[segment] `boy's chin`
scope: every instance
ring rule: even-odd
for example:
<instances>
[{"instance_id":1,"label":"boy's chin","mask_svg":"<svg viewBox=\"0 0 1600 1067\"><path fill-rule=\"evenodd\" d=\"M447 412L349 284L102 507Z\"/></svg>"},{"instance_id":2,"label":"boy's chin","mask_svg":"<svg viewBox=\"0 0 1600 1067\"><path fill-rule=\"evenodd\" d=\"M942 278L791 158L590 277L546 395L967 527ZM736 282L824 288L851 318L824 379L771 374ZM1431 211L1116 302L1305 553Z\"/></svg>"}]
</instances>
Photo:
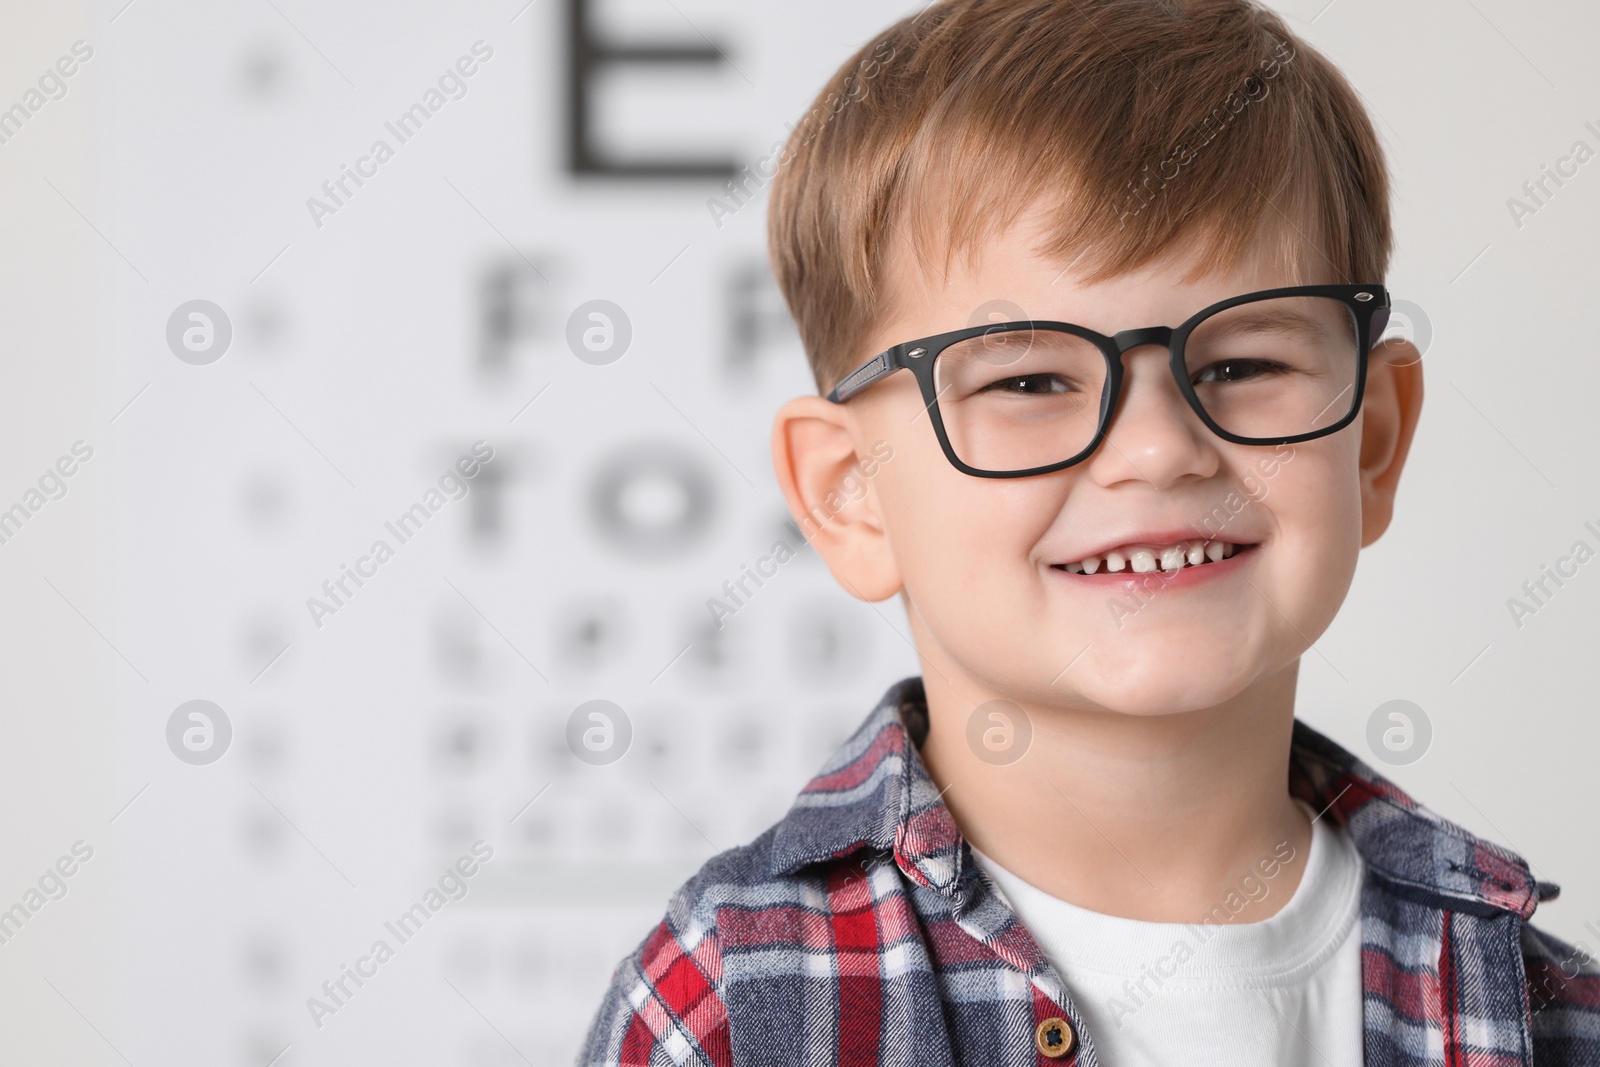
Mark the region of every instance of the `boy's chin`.
<instances>
[{"instance_id":1,"label":"boy's chin","mask_svg":"<svg viewBox=\"0 0 1600 1067\"><path fill-rule=\"evenodd\" d=\"M1155 718L1185 714L1217 706L1230 697L1237 695L1237 691L1229 692L1214 699L1197 697L1192 691L1172 694L1152 694L1149 699L1131 703L1124 697L1115 698L1113 703L1105 705L1107 712L1132 718Z\"/></svg>"},{"instance_id":2,"label":"boy's chin","mask_svg":"<svg viewBox=\"0 0 1600 1067\"><path fill-rule=\"evenodd\" d=\"M1196 655L1192 643L1187 650L1160 642L1148 643L1137 653L1107 655L1092 642L1079 657L1056 658L1043 654L984 657L981 653L967 663L970 676L984 687L1006 699L1034 707L1049 707L1141 717L1155 717L1203 710L1225 704L1271 673L1270 667L1238 654L1227 660ZM1036 679L1032 685L1015 685L1020 678Z\"/></svg>"},{"instance_id":3,"label":"boy's chin","mask_svg":"<svg viewBox=\"0 0 1600 1067\"><path fill-rule=\"evenodd\" d=\"M1134 664L1124 659L1111 667L1080 662L1054 688L1068 690L1082 701L1110 713L1138 717L1155 717L1203 710L1221 705L1241 694L1262 673L1240 663L1198 663L1191 657L1159 657Z\"/></svg>"}]
</instances>

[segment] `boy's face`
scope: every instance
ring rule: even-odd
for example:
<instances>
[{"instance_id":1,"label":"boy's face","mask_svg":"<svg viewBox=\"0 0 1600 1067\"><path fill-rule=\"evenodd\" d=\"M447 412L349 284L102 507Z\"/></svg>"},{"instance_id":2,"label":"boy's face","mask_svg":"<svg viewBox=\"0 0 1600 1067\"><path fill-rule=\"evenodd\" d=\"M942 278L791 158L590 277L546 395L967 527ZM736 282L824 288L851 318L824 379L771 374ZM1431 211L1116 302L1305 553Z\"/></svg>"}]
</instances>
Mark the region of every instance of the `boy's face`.
<instances>
[{"instance_id":1,"label":"boy's face","mask_svg":"<svg viewBox=\"0 0 1600 1067\"><path fill-rule=\"evenodd\" d=\"M1147 346L1126 352L1121 396L1104 441L1086 461L1052 474L1010 479L979 478L955 470L938 445L913 374L897 372L840 406L812 396L790 402L775 425L774 452L781 482L797 516L885 440L894 452L871 476L869 493L837 514L811 538L845 588L870 601L902 592L929 684L948 678L955 693L979 702L999 693L1018 701L1096 707L1140 716L1214 707L1295 662L1332 620L1351 583L1359 549L1382 533L1421 402L1420 355L1409 344L1391 343L1373 351L1362 415L1339 433L1278 447L1235 445L1214 435L1187 406L1170 374L1166 348ZM1182 263L1171 260L1091 286L1032 251L1037 235L1031 215L942 278L928 278L902 259L890 275L898 283L893 308L863 351L868 355L907 340L988 321L1018 318L1070 321L1109 335L1138 326L1177 325L1203 307L1234 295L1295 282L1271 271L1258 251L1235 269L1185 283ZM1174 530L1252 546L1237 559L1185 569L1170 587L1158 573L1085 576L1057 567L1146 532Z\"/></svg>"}]
</instances>

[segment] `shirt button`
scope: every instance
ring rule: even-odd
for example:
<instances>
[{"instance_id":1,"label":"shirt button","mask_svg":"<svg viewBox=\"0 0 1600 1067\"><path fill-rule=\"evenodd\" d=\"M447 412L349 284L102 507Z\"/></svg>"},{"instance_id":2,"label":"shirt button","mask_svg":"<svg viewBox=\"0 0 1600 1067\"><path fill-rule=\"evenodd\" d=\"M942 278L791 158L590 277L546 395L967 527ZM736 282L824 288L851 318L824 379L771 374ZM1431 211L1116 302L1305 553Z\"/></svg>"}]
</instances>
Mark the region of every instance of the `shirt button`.
<instances>
[{"instance_id":1,"label":"shirt button","mask_svg":"<svg viewBox=\"0 0 1600 1067\"><path fill-rule=\"evenodd\" d=\"M1051 1059L1061 1058L1071 1052L1075 1044L1075 1036L1067 1021L1059 1017L1049 1017L1038 1024L1035 1035L1036 1047L1039 1053Z\"/></svg>"}]
</instances>

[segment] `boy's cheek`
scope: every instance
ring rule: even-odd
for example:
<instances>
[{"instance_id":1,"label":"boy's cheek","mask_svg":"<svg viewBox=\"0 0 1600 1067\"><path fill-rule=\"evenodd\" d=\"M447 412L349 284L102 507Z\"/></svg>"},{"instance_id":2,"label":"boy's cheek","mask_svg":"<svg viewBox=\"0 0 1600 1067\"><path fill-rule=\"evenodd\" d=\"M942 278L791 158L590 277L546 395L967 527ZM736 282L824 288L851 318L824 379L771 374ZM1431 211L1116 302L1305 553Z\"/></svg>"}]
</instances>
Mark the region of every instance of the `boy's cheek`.
<instances>
[{"instance_id":1,"label":"boy's cheek","mask_svg":"<svg viewBox=\"0 0 1600 1067\"><path fill-rule=\"evenodd\" d=\"M1280 517L1289 518L1302 507L1314 511L1343 510L1352 492L1359 494L1359 435L1352 432L1273 449L1258 448L1237 457L1241 480L1250 479L1267 487L1274 502L1273 510L1292 513Z\"/></svg>"},{"instance_id":2,"label":"boy's cheek","mask_svg":"<svg viewBox=\"0 0 1600 1067\"><path fill-rule=\"evenodd\" d=\"M1058 478L1002 480L967 476L948 462L925 415L909 424L898 410L885 410L883 419L869 418L858 428L871 444L872 465L865 461L846 475L851 483L865 482L878 506L895 552L913 571L932 566L969 575L1000 576L1029 561L1030 552L1069 504L1066 499L1066 482ZM831 488L842 491L851 487L841 483Z\"/></svg>"}]
</instances>

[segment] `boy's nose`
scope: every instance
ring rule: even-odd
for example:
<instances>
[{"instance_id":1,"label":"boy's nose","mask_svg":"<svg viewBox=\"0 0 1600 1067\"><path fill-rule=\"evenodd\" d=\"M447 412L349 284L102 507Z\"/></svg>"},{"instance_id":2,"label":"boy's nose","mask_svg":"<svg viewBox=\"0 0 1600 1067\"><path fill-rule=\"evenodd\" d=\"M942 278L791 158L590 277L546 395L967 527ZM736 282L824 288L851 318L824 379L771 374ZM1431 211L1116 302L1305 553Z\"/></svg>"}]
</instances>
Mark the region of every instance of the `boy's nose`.
<instances>
[{"instance_id":1,"label":"boy's nose","mask_svg":"<svg viewBox=\"0 0 1600 1067\"><path fill-rule=\"evenodd\" d=\"M1116 408L1112 411L1104 442L1092 459L1101 479L1137 478L1164 488L1189 473L1208 474L1217 460L1206 440L1211 434L1191 410L1168 369L1170 354L1166 344L1171 329L1159 327L1148 330L1126 331L1115 338L1123 348L1123 377Z\"/></svg>"}]
</instances>

